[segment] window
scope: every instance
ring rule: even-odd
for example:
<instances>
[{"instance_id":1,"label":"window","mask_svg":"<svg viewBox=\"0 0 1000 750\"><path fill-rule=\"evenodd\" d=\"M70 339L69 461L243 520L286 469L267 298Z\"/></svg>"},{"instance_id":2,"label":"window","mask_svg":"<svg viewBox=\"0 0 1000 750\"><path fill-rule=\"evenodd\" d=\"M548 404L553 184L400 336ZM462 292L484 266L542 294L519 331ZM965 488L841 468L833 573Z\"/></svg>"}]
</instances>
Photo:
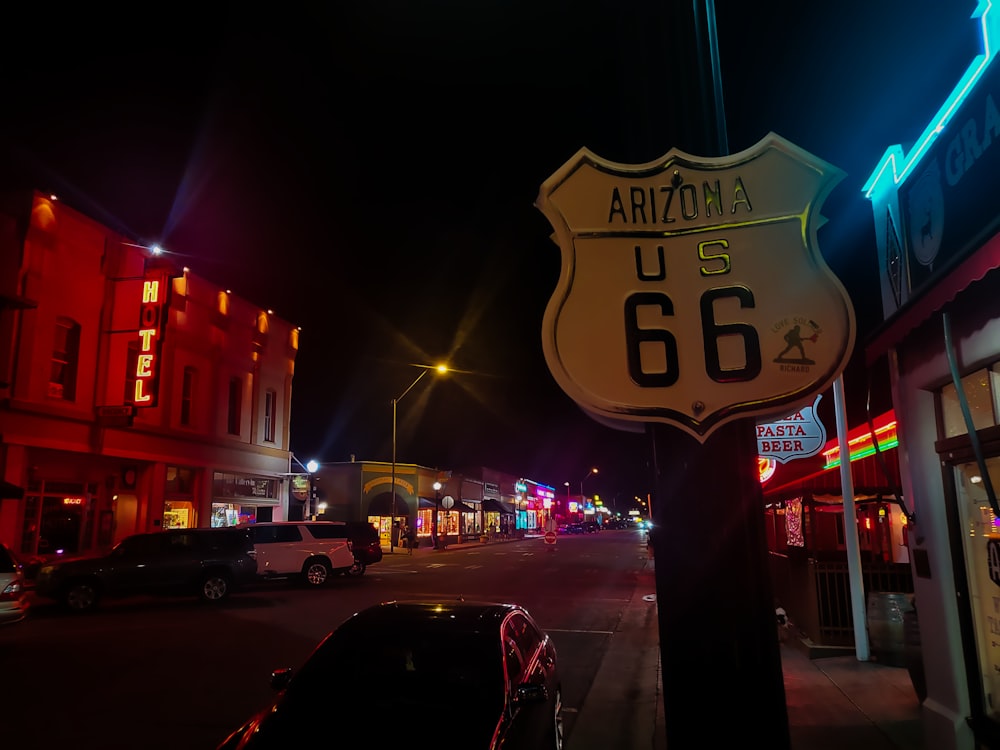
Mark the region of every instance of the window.
<instances>
[{"instance_id":1,"label":"window","mask_svg":"<svg viewBox=\"0 0 1000 750\"><path fill-rule=\"evenodd\" d=\"M251 531L253 538L255 544L289 543L302 542L302 535L300 529L294 525L282 525L278 526L252 526Z\"/></svg>"},{"instance_id":2,"label":"window","mask_svg":"<svg viewBox=\"0 0 1000 750\"><path fill-rule=\"evenodd\" d=\"M193 495L194 491L195 474L195 470L191 468L168 465L166 468L165 492L169 495Z\"/></svg>"},{"instance_id":3,"label":"window","mask_svg":"<svg viewBox=\"0 0 1000 750\"><path fill-rule=\"evenodd\" d=\"M48 393L49 397L74 402L79 353L80 325L71 319L60 316L57 320L55 329L52 360Z\"/></svg>"},{"instance_id":4,"label":"window","mask_svg":"<svg viewBox=\"0 0 1000 750\"><path fill-rule=\"evenodd\" d=\"M241 431L241 420L242 394L241 381L239 377L232 377L229 383L227 429L229 434L234 435L239 435Z\"/></svg>"},{"instance_id":5,"label":"window","mask_svg":"<svg viewBox=\"0 0 1000 750\"><path fill-rule=\"evenodd\" d=\"M195 385L195 368L190 366L186 366L183 371L181 401L180 421L181 425L190 426L192 423L192 404Z\"/></svg>"},{"instance_id":6,"label":"window","mask_svg":"<svg viewBox=\"0 0 1000 750\"><path fill-rule=\"evenodd\" d=\"M269 388L265 393L264 414L264 441L273 443L275 439L276 407L277 403L276 392Z\"/></svg>"},{"instance_id":7,"label":"window","mask_svg":"<svg viewBox=\"0 0 1000 750\"><path fill-rule=\"evenodd\" d=\"M980 430L997 424L995 409L997 402L998 380L1000 373L996 366L975 371L961 378L961 385L967 401L974 428ZM950 383L941 388L940 397L944 437L951 437L968 434L966 425L955 386Z\"/></svg>"}]
</instances>

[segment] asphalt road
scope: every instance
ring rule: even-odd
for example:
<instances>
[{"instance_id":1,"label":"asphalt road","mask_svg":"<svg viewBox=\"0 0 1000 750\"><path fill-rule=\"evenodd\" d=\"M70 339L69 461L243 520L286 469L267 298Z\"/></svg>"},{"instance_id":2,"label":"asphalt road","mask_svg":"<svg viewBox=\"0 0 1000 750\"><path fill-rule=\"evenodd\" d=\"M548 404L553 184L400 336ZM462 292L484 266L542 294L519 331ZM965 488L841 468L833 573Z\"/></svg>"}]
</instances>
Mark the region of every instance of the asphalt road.
<instances>
[{"instance_id":1,"label":"asphalt road","mask_svg":"<svg viewBox=\"0 0 1000 750\"><path fill-rule=\"evenodd\" d=\"M294 582L271 582L240 593L218 606L187 599L135 599L103 603L98 611L85 615L70 615L40 600L26 622L0 630L0 745L21 750L50 750L67 746L79 750L211 749L245 718L273 697L267 681L272 668L299 665L326 633L358 609L392 599L463 597L517 602L525 605L556 642L563 679L567 746L572 746L574 721L601 664L610 637L636 587L636 572L646 554L641 531L612 530L590 535L561 537L554 552L537 539L410 555L398 550L359 578L337 578L326 588L312 591ZM393 729L391 722L373 729L372 747L391 747L395 739L376 735Z\"/></svg>"}]
</instances>

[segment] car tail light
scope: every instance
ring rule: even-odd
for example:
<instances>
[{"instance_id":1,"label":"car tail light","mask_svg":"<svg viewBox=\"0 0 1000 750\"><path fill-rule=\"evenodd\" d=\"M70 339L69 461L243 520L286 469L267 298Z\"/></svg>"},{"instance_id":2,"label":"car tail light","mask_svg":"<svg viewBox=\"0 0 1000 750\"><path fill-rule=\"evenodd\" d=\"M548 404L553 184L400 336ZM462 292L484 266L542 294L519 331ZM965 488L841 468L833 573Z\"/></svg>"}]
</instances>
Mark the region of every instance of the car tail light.
<instances>
[{"instance_id":1,"label":"car tail light","mask_svg":"<svg viewBox=\"0 0 1000 750\"><path fill-rule=\"evenodd\" d=\"M0 593L0 601L9 601L19 599L23 588L21 580L15 580L8 584Z\"/></svg>"}]
</instances>

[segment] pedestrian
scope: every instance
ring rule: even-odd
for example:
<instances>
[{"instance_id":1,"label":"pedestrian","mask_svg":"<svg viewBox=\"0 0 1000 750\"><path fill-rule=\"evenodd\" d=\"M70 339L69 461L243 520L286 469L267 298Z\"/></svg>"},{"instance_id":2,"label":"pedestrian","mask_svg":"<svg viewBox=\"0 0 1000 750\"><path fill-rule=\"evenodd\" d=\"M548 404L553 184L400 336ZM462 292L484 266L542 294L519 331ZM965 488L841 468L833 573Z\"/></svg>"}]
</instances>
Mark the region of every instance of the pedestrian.
<instances>
[{"instance_id":1,"label":"pedestrian","mask_svg":"<svg viewBox=\"0 0 1000 750\"><path fill-rule=\"evenodd\" d=\"M406 536L407 542L408 554L412 555L413 550L415 547L417 542L416 539L416 531L414 527L408 526L406 530Z\"/></svg>"}]
</instances>

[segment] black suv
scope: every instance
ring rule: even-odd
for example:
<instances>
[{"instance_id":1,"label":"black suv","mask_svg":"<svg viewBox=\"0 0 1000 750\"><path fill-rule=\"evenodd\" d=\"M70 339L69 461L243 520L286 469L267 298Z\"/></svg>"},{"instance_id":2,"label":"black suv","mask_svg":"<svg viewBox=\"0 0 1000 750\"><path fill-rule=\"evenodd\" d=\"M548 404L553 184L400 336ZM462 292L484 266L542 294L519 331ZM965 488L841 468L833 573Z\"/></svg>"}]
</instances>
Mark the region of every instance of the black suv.
<instances>
[{"instance_id":1,"label":"black suv","mask_svg":"<svg viewBox=\"0 0 1000 750\"><path fill-rule=\"evenodd\" d=\"M71 610L80 612L92 609L103 596L110 598L137 595L196 595L206 601L222 601L236 588L256 580L257 568L256 554L249 530L242 528L201 528L197 529L175 529L126 537L106 556L69 558L42 565L35 584L35 594L56 600Z\"/></svg>"}]
</instances>

